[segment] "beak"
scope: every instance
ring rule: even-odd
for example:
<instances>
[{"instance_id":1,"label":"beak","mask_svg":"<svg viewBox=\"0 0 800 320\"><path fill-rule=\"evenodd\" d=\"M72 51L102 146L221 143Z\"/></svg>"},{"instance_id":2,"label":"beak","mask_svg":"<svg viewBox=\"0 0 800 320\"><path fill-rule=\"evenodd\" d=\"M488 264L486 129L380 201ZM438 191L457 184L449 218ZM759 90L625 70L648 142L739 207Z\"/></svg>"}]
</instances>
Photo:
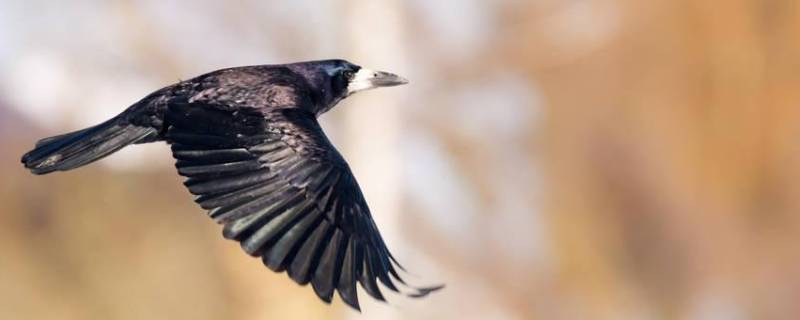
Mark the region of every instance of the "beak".
<instances>
[{"instance_id":1,"label":"beak","mask_svg":"<svg viewBox=\"0 0 800 320\"><path fill-rule=\"evenodd\" d=\"M406 79L397 75L388 72L368 70L370 69L361 68L348 83L348 95L356 92L382 87L388 87L401 85L409 83Z\"/></svg>"}]
</instances>

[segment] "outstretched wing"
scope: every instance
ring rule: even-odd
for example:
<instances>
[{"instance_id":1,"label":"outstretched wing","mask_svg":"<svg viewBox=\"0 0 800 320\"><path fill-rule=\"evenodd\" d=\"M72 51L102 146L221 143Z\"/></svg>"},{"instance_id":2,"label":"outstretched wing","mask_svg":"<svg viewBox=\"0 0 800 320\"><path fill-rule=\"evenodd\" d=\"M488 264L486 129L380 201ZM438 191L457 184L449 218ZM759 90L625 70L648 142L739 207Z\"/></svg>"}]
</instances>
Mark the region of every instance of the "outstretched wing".
<instances>
[{"instance_id":1,"label":"outstretched wing","mask_svg":"<svg viewBox=\"0 0 800 320\"><path fill-rule=\"evenodd\" d=\"M262 113L254 109L234 111L212 105L197 103L171 104L166 114L167 140L172 146L178 172L186 178L185 184L198 202L217 223L224 224L224 238L237 240L248 254L261 257L265 265L276 272L286 271L293 280L302 285L310 282L317 295L326 302L330 302L334 291L338 291L343 301L354 308L359 309L355 283L359 281L367 293L378 300L384 300L376 281L399 293L395 280L410 289L409 296L422 296L441 287L421 288L408 287L398 274L396 267L401 269L384 244L357 183L345 161L327 139L313 115L300 109L288 108Z\"/></svg>"}]
</instances>

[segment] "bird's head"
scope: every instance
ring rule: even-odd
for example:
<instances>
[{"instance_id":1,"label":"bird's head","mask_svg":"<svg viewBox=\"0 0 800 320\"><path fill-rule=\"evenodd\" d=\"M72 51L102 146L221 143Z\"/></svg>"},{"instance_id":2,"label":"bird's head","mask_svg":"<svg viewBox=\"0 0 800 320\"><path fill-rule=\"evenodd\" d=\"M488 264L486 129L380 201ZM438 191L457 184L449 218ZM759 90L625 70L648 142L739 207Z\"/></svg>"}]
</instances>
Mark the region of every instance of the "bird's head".
<instances>
[{"instance_id":1,"label":"bird's head","mask_svg":"<svg viewBox=\"0 0 800 320\"><path fill-rule=\"evenodd\" d=\"M290 66L294 71L304 76L311 86L318 92L322 93L321 101L324 105L321 113L332 107L339 101L354 93L375 88L396 86L408 83L406 79L392 73L367 69L344 60L323 60L297 63Z\"/></svg>"}]
</instances>

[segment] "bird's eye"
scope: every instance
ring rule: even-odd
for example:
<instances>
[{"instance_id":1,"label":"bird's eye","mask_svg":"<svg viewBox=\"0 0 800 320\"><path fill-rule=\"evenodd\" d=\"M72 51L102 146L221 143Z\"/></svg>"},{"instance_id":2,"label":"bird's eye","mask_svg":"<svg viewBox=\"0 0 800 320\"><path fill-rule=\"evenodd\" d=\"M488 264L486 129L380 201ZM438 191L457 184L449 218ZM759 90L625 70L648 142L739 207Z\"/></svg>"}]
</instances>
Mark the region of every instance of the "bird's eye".
<instances>
[{"instance_id":1,"label":"bird's eye","mask_svg":"<svg viewBox=\"0 0 800 320\"><path fill-rule=\"evenodd\" d=\"M343 74L346 79L348 79L348 80L353 78L354 76L354 72L347 70L349 71L344 71Z\"/></svg>"}]
</instances>

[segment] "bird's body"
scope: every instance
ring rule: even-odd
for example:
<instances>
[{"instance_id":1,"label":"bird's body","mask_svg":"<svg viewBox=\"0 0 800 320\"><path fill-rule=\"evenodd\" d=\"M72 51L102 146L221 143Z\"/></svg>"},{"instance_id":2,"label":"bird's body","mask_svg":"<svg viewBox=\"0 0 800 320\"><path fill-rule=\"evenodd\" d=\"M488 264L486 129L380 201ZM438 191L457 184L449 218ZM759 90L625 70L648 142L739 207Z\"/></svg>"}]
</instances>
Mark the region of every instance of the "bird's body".
<instances>
[{"instance_id":1,"label":"bird's body","mask_svg":"<svg viewBox=\"0 0 800 320\"><path fill-rule=\"evenodd\" d=\"M317 117L354 92L375 87L403 84L405 80L392 74L367 70L342 60L327 60L280 65L251 66L219 70L165 87L147 96L117 116L97 126L39 141L35 149L23 156L22 161L33 173L40 174L73 169L90 163L131 144L164 141L170 144L179 174L187 178L184 184L214 220L224 225L223 236L237 240L248 254L261 257L265 265L275 271L286 271L291 278L301 284L311 283L318 296L329 303L334 291L338 291L344 302L359 309L355 286L358 281L370 296L384 300L376 281L395 291L400 291L393 281L404 283L396 271L397 263L388 251L371 217L365 200L346 162L328 140L317 121ZM408 288L410 296L422 296L437 288Z\"/></svg>"}]
</instances>

